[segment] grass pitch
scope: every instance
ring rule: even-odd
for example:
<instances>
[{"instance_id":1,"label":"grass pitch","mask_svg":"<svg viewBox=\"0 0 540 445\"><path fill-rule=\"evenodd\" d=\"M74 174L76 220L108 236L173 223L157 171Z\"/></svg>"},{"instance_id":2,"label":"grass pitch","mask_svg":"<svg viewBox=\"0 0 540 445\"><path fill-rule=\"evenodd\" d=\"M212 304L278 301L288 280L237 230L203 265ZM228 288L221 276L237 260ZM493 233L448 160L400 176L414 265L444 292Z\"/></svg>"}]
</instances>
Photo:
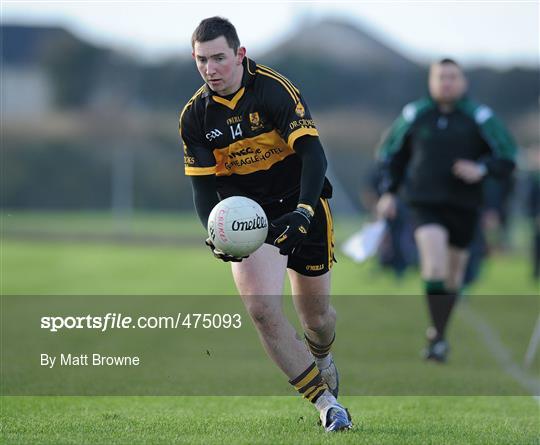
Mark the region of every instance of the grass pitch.
<instances>
[{"instance_id":1,"label":"grass pitch","mask_svg":"<svg viewBox=\"0 0 540 445\"><path fill-rule=\"evenodd\" d=\"M317 417L313 408L293 397L83 397L4 398L3 405L3 443L24 444L70 444L89 443L112 444L168 444L175 443L198 444L322 444L329 443L352 444L538 444L538 407L530 397L344 397L343 402L354 414L355 428L345 433L325 435L317 424Z\"/></svg>"},{"instance_id":2,"label":"grass pitch","mask_svg":"<svg viewBox=\"0 0 540 445\"><path fill-rule=\"evenodd\" d=\"M320 443L383 444L421 443L426 444L458 443L469 444L540 444L539 404L531 396L434 396L344 396L342 401L351 411L356 426L351 432L326 436L317 424L316 411L298 397L245 396L139 397L6 397L1 398L2 417L1 430L2 443L80 444L85 443L113 444L138 443L272 443L316 444ZM135 232L174 235L178 220L193 240L182 247L173 243L156 247L98 242L4 239L2 245L1 285L3 294L61 294L65 295L118 294L235 294L228 266L214 260L201 244L204 234L193 218L185 217L173 220L169 217L144 217L134 223ZM333 278L333 293L366 295L419 294L421 287L416 271L411 271L399 282L371 262L358 266L339 255ZM529 260L522 254L495 257L486 265L481 280L470 292L479 295L537 295L537 286L529 280ZM521 362L537 311L520 311L511 301L498 298L495 304L475 306L496 330L515 363ZM117 229L106 217L93 215L66 217L48 215L43 222L61 233L91 231L109 234ZM468 357L458 351L462 337L474 337L477 349L488 355L479 335L463 324L463 320L457 316L450 332L457 341L452 361L448 368L429 367L415 358L411 361L420 370L435 376L466 365ZM369 319L375 313L368 305L364 320L358 322L367 332L358 341L358 350L368 350L374 336L385 342L408 333L394 329L385 317ZM382 349L366 353L364 379L372 381L384 377L368 364L377 360L387 362L389 372L399 376L402 356L396 359L396 351ZM32 231L41 226L39 215L15 215L18 227ZM511 380L493 357L489 376L504 382ZM339 331L340 336L359 337L359 330ZM410 338L420 340L423 325ZM342 374L352 380L351 370L343 369ZM388 393L399 393L398 386L387 388ZM354 314L343 314L344 326ZM474 295L470 297L472 308L476 304ZM424 313L419 319L426 321Z\"/></svg>"}]
</instances>

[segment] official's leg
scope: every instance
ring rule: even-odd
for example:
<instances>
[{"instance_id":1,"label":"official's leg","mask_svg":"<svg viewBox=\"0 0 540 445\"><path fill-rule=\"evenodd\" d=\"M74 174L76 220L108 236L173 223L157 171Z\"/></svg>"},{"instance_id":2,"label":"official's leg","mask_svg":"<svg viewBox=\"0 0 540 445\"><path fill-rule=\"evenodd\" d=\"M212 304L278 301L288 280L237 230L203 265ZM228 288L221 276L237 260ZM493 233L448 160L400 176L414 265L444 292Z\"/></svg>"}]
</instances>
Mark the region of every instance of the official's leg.
<instances>
[{"instance_id":1,"label":"official's leg","mask_svg":"<svg viewBox=\"0 0 540 445\"><path fill-rule=\"evenodd\" d=\"M458 248L454 246L449 246L448 255L448 273L445 285L446 289L449 293L458 294L460 291L463 284L463 280L469 257L469 253L468 249Z\"/></svg>"},{"instance_id":2,"label":"official's leg","mask_svg":"<svg viewBox=\"0 0 540 445\"><path fill-rule=\"evenodd\" d=\"M442 311L442 324L437 336L441 339L444 339L450 319L452 313L462 286L470 252L466 249L453 246L449 246L448 262L449 266L448 274L445 284L445 295L441 296L440 304Z\"/></svg>"},{"instance_id":3,"label":"official's leg","mask_svg":"<svg viewBox=\"0 0 540 445\"><path fill-rule=\"evenodd\" d=\"M435 340L444 336L444 332L446 313L446 293L445 284L448 273L448 232L446 228L438 224L426 224L418 227L415 232L415 237L419 253L421 273L424 283L427 302L433 329L428 334L429 340Z\"/></svg>"},{"instance_id":4,"label":"official's leg","mask_svg":"<svg viewBox=\"0 0 540 445\"><path fill-rule=\"evenodd\" d=\"M448 277L449 259L449 249L448 245L449 235L447 229L439 224L426 224L418 227L415 232L415 236L420 256L421 272L425 285L425 292L433 328L428 329L428 337L429 343L426 352L426 358L445 362L448 346L444 338L447 321L453 304L454 298L447 293L445 286Z\"/></svg>"},{"instance_id":5,"label":"official's leg","mask_svg":"<svg viewBox=\"0 0 540 445\"><path fill-rule=\"evenodd\" d=\"M445 284L447 303L444 322L444 328L446 328L453 310L464 284L464 279L471 254L471 249L474 245L475 238L482 240L482 235L478 212L476 210L456 209L450 209L446 215L449 231L448 273ZM444 337L444 329L442 334Z\"/></svg>"},{"instance_id":6,"label":"official's leg","mask_svg":"<svg viewBox=\"0 0 540 445\"><path fill-rule=\"evenodd\" d=\"M445 281L448 273L448 231L442 225L436 224L426 224L418 227L415 231L415 238L419 252L422 278L426 281Z\"/></svg>"}]
</instances>

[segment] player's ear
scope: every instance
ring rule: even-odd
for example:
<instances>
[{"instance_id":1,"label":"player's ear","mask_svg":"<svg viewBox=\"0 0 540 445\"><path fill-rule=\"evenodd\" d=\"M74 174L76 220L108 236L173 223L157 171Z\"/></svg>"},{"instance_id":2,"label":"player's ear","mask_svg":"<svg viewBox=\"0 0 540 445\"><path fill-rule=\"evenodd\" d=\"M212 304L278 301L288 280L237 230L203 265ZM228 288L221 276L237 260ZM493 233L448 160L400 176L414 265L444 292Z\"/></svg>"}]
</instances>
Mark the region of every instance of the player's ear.
<instances>
[{"instance_id":1,"label":"player's ear","mask_svg":"<svg viewBox=\"0 0 540 445\"><path fill-rule=\"evenodd\" d=\"M191 54L193 59L195 60L196 59L194 51L193 50Z\"/></svg>"},{"instance_id":2,"label":"player's ear","mask_svg":"<svg viewBox=\"0 0 540 445\"><path fill-rule=\"evenodd\" d=\"M237 51L237 64L241 64L246 54L246 48L242 46L240 46Z\"/></svg>"}]
</instances>

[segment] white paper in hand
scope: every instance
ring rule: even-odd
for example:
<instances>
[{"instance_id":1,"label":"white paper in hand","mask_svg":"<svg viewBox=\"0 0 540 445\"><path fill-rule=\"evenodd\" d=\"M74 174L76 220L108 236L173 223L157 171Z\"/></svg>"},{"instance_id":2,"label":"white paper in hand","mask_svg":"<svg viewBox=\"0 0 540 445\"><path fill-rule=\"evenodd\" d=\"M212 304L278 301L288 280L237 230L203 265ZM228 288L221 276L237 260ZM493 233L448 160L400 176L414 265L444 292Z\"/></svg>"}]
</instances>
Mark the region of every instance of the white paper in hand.
<instances>
[{"instance_id":1,"label":"white paper in hand","mask_svg":"<svg viewBox=\"0 0 540 445\"><path fill-rule=\"evenodd\" d=\"M384 233L386 229L386 222L382 220L365 224L361 229L346 240L342 246L342 249L344 253L356 262L362 262L375 254L383 238Z\"/></svg>"}]
</instances>

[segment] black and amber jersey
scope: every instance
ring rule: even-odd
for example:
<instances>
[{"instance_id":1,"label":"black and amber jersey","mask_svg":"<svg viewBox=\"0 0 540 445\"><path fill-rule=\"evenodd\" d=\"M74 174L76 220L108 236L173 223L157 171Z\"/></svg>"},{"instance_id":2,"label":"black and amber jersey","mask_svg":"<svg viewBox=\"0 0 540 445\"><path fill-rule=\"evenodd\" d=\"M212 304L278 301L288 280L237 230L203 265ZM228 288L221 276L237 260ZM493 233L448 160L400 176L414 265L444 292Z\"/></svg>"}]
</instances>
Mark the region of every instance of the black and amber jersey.
<instances>
[{"instance_id":1,"label":"black and amber jersey","mask_svg":"<svg viewBox=\"0 0 540 445\"><path fill-rule=\"evenodd\" d=\"M304 135L318 136L318 132L307 106L298 89L285 77L271 69L244 58L244 71L241 88L233 95L226 97L218 96L205 84L197 91L184 108L180 117L180 132L184 146L185 175L216 175L218 192L221 198L236 195L247 196L263 204L298 195L300 188L301 160L294 150L294 142ZM326 177L321 196L328 199L331 195L331 186Z\"/></svg>"}]
</instances>

